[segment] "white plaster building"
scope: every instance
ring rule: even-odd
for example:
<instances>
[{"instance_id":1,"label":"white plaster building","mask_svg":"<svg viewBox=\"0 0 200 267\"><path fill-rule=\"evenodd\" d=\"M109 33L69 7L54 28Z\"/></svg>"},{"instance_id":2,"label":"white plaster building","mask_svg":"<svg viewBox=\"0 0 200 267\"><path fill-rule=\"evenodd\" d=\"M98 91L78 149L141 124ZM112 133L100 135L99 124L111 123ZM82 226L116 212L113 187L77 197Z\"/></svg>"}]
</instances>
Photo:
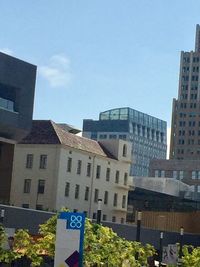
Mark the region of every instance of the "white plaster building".
<instances>
[{"instance_id":1,"label":"white plaster building","mask_svg":"<svg viewBox=\"0 0 200 267\"><path fill-rule=\"evenodd\" d=\"M14 156L12 184L11 189L10 203L21 207L51 210L58 210L62 207L66 207L73 211L85 212L89 218L95 218L97 209L97 202L100 197L102 200L102 220L124 223L126 219L128 191L129 189L129 171L131 159L131 146L127 141L121 140L107 140L100 142L77 136L68 132L61 126L51 121L33 121L32 131L21 143L16 145Z\"/></svg>"}]
</instances>

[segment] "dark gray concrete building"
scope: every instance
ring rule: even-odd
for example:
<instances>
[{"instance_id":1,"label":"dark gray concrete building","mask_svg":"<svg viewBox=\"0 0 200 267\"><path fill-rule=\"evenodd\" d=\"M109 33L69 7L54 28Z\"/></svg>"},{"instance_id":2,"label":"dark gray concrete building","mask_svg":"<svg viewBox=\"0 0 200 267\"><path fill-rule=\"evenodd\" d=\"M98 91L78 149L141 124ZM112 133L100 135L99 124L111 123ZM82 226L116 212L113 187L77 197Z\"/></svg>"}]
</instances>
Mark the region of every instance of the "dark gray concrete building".
<instances>
[{"instance_id":1,"label":"dark gray concrete building","mask_svg":"<svg viewBox=\"0 0 200 267\"><path fill-rule=\"evenodd\" d=\"M132 162L131 166L130 175L135 176L148 176L149 161L153 158L157 158L166 159L166 149L167 151L166 139L167 123L164 121L157 118L133 109L126 107L124 108L120 108L112 109L107 111L101 112L99 116L99 120L83 120L83 136L89 138L100 141L103 139L123 139L128 141L132 143Z\"/></svg>"},{"instance_id":2,"label":"dark gray concrete building","mask_svg":"<svg viewBox=\"0 0 200 267\"><path fill-rule=\"evenodd\" d=\"M33 109L34 93L35 89L36 71L36 66L7 55L0 52L0 137L10 140L20 140L28 133L31 128Z\"/></svg>"},{"instance_id":3,"label":"dark gray concrete building","mask_svg":"<svg viewBox=\"0 0 200 267\"><path fill-rule=\"evenodd\" d=\"M34 98L36 75L36 66L0 52L0 203L7 203L9 200L11 177L12 179L12 168L14 149L14 144L27 135L31 128L32 120Z\"/></svg>"}]
</instances>

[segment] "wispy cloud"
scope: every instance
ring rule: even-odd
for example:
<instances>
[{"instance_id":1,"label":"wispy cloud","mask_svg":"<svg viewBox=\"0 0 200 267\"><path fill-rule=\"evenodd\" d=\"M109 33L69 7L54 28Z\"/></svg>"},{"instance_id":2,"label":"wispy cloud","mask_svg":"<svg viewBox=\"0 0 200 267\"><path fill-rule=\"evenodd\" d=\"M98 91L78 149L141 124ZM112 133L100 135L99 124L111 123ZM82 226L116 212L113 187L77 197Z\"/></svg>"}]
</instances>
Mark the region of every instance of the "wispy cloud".
<instances>
[{"instance_id":1,"label":"wispy cloud","mask_svg":"<svg viewBox=\"0 0 200 267\"><path fill-rule=\"evenodd\" d=\"M70 62L69 58L62 54L58 54L51 57L48 65L39 66L38 69L40 76L47 80L49 82L50 86L55 88L58 87L67 87L69 84L71 80L72 75L71 74L70 66Z\"/></svg>"},{"instance_id":2,"label":"wispy cloud","mask_svg":"<svg viewBox=\"0 0 200 267\"><path fill-rule=\"evenodd\" d=\"M10 55L13 55L13 51L11 49L7 48L0 48L0 52Z\"/></svg>"}]
</instances>

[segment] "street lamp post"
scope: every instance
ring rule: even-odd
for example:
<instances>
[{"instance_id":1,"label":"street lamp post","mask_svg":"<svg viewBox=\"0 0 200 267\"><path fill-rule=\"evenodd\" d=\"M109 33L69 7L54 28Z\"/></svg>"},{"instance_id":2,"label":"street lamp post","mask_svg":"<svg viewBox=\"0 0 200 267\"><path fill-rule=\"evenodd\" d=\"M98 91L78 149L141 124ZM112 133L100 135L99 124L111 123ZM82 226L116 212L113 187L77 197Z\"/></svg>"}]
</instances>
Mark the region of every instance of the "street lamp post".
<instances>
[{"instance_id":1,"label":"street lamp post","mask_svg":"<svg viewBox=\"0 0 200 267\"><path fill-rule=\"evenodd\" d=\"M102 199L98 199L98 203L97 214L97 224L101 224L101 214L102 212L101 207Z\"/></svg>"},{"instance_id":2,"label":"street lamp post","mask_svg":"<svg viewBox=\"0 0 200 267\"><path fill-rule=\"evenodd\" d=\"M136 242L140 242L141 225L142 216L142 212L140 211L138 211L137 216L137 222L136 237ZM140 253L136 252L135 257L136 260L138 260L139 254Z\"/></svg>"},{"instance_id":3,"label":"street lamp post","mask_svg":"<svg viewBox=\"0 0 200 267\"><path fill-rule=\"evenodd\" d=\"M5 213L5 210L3 209L1 209L0 216L0 224L2 224L3 225Z\"/></svg>"},{"instance_id":4,"label":"street lamp post","mask_svg":"<svg viewBox=\"0 0 200 267\"><path fill-rule=\"evenodd\" d=\"M163 246L163 232L160 232L160 238L159 251L160 251L159 256L159 267L161 267L162 261Z\"/></svg>"},{"instance_id":5,"label":"street lamp post","mask_svg":"<svg viewBox=\"0 0 200 267\"><path fill-rule=\"evenodd\" d=\"M181 261L183 254L182 250L183 246L183 239L184 233L184 229L182 226L180 229L180 242L179 257L179 265L181 265Z\"/></svg>"},{"instance_id":6,"label":"street lamp post","mask_svg":"<svg viewBox=\"0 0 200 267\"><path fill-rule=\"evenodd\" d=\"M136 241L139 242L140 242L140 238L141 226L142 212L140 211L138 211L137 216L137 222L136 237Z\"/></svg>"}]
</instances>

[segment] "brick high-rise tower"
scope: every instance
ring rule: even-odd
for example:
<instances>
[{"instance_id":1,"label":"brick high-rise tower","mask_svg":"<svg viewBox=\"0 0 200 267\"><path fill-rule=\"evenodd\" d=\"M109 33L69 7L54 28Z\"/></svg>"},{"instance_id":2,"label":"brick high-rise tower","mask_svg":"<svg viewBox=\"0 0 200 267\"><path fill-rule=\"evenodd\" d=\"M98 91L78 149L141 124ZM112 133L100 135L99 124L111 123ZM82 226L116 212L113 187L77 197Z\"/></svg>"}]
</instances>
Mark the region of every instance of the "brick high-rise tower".
<instances>
[{"instance_id":1,"label":"brick high-rise tower","mask_svg":"<svg viewBox=\"0 0 200 267\"><path fill-rule=\"evenodd\" d=\"M172 121L171 128L170 159L189 159L191 160L200 159L200 27L198 24L196 28L195 51L187 52L181 52L180 67L179 82L178 99L173 99Z\"/></svg>"}]
</instances>

